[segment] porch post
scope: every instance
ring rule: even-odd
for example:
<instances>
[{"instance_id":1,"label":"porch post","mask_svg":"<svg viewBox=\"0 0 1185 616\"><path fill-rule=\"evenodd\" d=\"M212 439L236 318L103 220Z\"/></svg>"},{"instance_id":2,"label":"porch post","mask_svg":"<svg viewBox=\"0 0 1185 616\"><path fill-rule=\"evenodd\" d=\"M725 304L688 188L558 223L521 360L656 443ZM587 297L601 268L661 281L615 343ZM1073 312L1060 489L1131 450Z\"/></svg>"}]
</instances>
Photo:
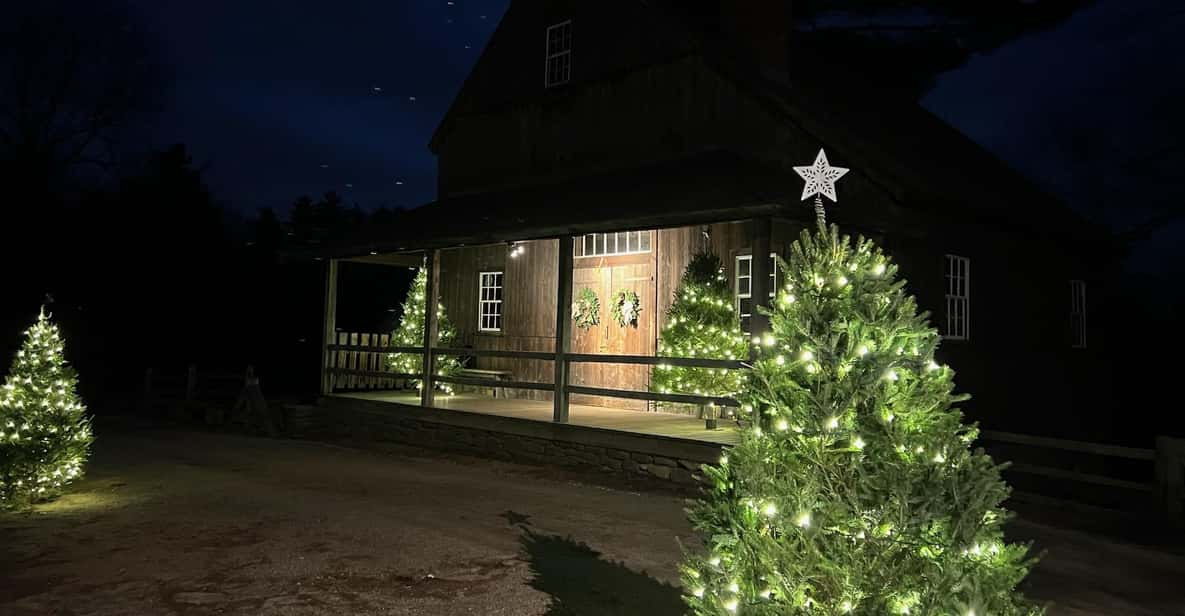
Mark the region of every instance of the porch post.
<instances>
[{"instance_id":1,"label":"porch post","mask_svg":"<svg viewBox=\"0 0 1185 616\"><path fill-rule=\"evenodd\" d=\"M553 423L567 423L569 418L569 395L568 391L570 366L567 357L571 350L571 313L573 294L572 278L573 274L573 237L568 235L558 238L556 328L554 371L554 394Z\"/></svg>"},{"instance_id":2,"label":"porch post","mask_svg":"<svg viewBox=\"0 0 1185 616\"><path fill-rule=\"evenodd\" d=\"M322 395L328 395L333 393L335 376L329 372L334 354L328 349L328 345L337 343L336 326L338 260L333 258L327 260L323 321L322 352L322 379L320 391Z\"/></svg>"},{"instance_id":3,"label":"porch post","mask_svg":"<svg viewBox=\"0 0 1185 616\"><path fill-rule=\"evenodd\" d=\"M771 268L770 262L772 222L767 216L751 219L751 242L752 250L751 273L751 295L753 302L753 310L751 320L752 336L763 336L770 331L769 317L760 313L759 307L769 309L769 294L772 289L769 280Z\"/></svg>"},{"instance_id":4,"label":"porch post","mask_svg":"<svg viewBox=\"0 0 1185 616\"><path fill-rule=\"evenodd\" d=\"M438 297L439 269L439 250L432 249L425 251L426 284L425 289L425 307L423 353L423 360L421 396L421 406L430 407L434 405L435 374L432 347L436 343L438 329L437 310L439 302Z\"/></svg>"}]
</instances>

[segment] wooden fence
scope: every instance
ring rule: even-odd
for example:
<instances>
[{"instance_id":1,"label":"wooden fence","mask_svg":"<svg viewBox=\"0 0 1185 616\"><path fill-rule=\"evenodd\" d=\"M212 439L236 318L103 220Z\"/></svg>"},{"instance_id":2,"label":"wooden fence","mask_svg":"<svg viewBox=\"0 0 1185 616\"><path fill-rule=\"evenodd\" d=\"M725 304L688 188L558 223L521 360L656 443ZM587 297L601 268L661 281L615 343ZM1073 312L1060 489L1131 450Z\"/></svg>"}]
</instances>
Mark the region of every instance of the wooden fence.
<instances>
[{"instance_id":1,"label":"wooden fence","mask_svg":"<svg viewBox=\"0 0 1185 616\"><path fill-rule=\"evenodd\" d=\"M1167 512L1172 520L1181 523L1185 499L1185 439L1158 437L1155 449L1131 447L985 430L980 433L981 444L995 459L1010 462L1005 472L1014 488L1015 498L1033 502L1055 504L1075 503L1110 509L1136 512L1157 509Z\"/></svg>"},{"instance_id":2,"label":"wooden fence","mask_svg":"<svg viewBox=\"0 0 1185 616\"><path fill-rule=\"evenodd\" d=\"M146 369L141 396L141 408L148 412L164 408L174 412L202 415L207 424L222 424L228 420L254 427L272 436L278 435L279 421L263 396L259 379L252 366L248 365L243 372L200 372L196 364L189 364L184 372L178 371L174 372Z\"/></svg>"},{"instance_id":3,"label":"wooden fence","mask_svg":"<svg viewBox=\"0 0 1185 616\"><path fill-rule=\"evenodd\" d=\"M333 389L386 389L393 388L401 384L403 378L396 375L387 365L387 357L390 353L390 334L346 332L337 332L337 344L332 346L326 357L327 363L326 367Z\"/></svg>"}]
</instances>

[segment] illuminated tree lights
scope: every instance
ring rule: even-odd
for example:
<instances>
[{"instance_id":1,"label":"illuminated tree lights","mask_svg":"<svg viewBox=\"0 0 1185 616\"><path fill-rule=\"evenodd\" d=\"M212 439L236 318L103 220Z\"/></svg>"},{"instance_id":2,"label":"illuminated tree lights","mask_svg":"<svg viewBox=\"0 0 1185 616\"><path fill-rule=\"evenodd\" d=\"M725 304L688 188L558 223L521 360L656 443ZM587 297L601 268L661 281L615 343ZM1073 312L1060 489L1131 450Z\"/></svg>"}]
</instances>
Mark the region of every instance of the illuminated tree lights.
<instances>
[{"instance_id":1,"label":"illuminated tree lights","mask_svg":"<svg viewBox=\"0 0 1185 616\"><path fill-rule=\"evenodd\" d=\"M674 301L668 310L658 346L658 356L731 360L748 359L746 336L741 332L739 319L720 259L712 253L699 253L693 257L684 273ZM731 397L740 392L746 375L743 370L684 367L660 364L652 369L651 390L661 393L675 393L722 397Z\"/></svg>"},{"instance_id":2,"label":"illuminated tree lights","mask_svg":"<svg viewBox=\"0 0 1185 616\"><path fill-rule=\"evenodd\" d=\"M93 438L89 420L85 415L86 409L76 392L77 374L66 364L63 354L64 342L57 327L42 310L37 321L25 334L25 340L0 391L0 504L7 508L20 507L57 496L66 485L82 476L84 463Z\"/></svg>"},{"instance_id":3,"label":"illuminated tree lights","mask_svg":"<svg viewBox=\"0 0 1185 616\"><path fill-rule=\"evenodd\" d=\"M787 280L770 311L771 332L758 336L760 355L740 399L748 427L718 465L705 467L706 493L687 510L707 553L689 553L681 568L686 601L694 614L888 614L969 616L1039 614L1015 589L1032 564L1027 547L1004 543L1001 527L1009 515L1000 505L1010 492L993 461L980 450L969 450L978 430L964 423L954 405L967 397L953 394L953 371L933 361L939 337L896 276L896 268L872 242L839 237L837 228L820 226L814 234L804 231L782 269Z\"/></svg>"},{"instance_id":4,"label":"illuminated tree lights","mask_svg":"<svg viewBox=\"0 0 1185 616\"><path fill-rule=\"evenodd\" d=\"M393 334L391 345L399 347L423 347L424 338L427 272L420 267L403 304L403 312L400 324ZM387 365L392 372L407 374L423 374L423 355L419 353L389 353L387 357ZM448 346L455 340L455 329L445 314L444 307L438 301L436 310L437 326L437 336L434 346ZM439 376L448 376L454 374L460 367L459 361L454 356L435 356L435 373ZM437 381L435 389L452 394L451 385ZM416 389L422 388L422 382L418 379L412 382Z\"/></svg>"}]
</instances>

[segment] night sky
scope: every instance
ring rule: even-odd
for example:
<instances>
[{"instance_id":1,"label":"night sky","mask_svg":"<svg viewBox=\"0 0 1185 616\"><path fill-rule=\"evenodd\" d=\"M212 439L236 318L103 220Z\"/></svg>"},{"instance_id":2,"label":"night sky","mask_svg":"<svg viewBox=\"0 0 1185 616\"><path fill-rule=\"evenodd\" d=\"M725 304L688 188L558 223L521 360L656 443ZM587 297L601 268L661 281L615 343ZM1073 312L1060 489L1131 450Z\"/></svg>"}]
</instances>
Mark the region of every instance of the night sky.
<instances>
[{"instance_id":1,"label":"night sky","mask_svg":"<svg viewBox=\"0 0 1185 616\"><path fill-rule=\"evenodd\" d=\"M269 205L283 213L296 196L335 190L364 207L417 205L435 198L435 161L426 148L430 135L508 5L508 0L381 2L290 0L285 3L139 0L137 5L165 48L176 74L173 95L154 132L156 143L186 142L198 163L207 165L207 179L219 199L242 213ZM925 106L1094 219L1121 230L1161 206L1185 199L1180 183L1182 122L1177 116L1185 102L1185 11L1176 0L1099 0L1053 30L1023 38L943 76L923 101ZM1166 260L1180 264L1181 221L1151 238L1135 262L1162 271Z\"/></svg>"}]
</instances>

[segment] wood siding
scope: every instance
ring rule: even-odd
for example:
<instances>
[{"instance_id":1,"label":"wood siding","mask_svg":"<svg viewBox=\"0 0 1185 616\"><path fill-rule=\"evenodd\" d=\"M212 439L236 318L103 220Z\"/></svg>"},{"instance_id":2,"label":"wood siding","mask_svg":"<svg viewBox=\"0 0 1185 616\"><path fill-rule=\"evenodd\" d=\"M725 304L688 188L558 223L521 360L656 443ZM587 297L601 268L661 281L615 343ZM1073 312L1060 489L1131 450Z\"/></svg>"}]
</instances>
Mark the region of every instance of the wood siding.
<instances>
[{"instance_id":1,"label":"wood siding","mask_svg":"<svg viewBox=\"0 0 1185 616\"><path fill-rule=\"evenodd\" d=\"M509 247L504 245L456 248L441 251L441 300L446 314L457 330L456 346L487 350L554 351L557 241L553 240L521 242L524 251L517 257L509 258ZM478 331L479 273L485 271L502 271L503 276L502 332ZM553 377L553 361L482 357L471 360L468 367L487 369L510 370L516 380L550 383ZM515 394L537 399L550 399L550 392L523 391Z\"/></svg>"},{"instance_id":2,"label":"wood siding","mask_svg":"<svg viewBox=\"0 0 1185 616\"><path fill-rule=\"evenodd\" d=\"M694 254L707 248L720 255L733 288L735 256L750 253L750 225L746 220L701 226L653 230L651 253L574 259L573 292L590 287L601 301L600 324L588 329L573 329L572 351L578 353L642 355L655 355L659 335L685 269ZM456 346L487 350L513 350L551 352L555 349L556 240L522 242L523 253L511 259L506 245L455 248L441 251L441 299L446 314L457 330ZM650 370L647 366L584 363L572 365L571 384L640 391L649 390ZM503 271L503 327L501 332L478 331L478 276L483 271ZM553 361L489 357L471 360L469 367L511 371L514 380L552 382ZM637 326L622 327L613 321L610 305L614 294L623 289L633 290L641 297L642 307ZM576 394L573 403L645 410L650 406L646 402ZM784 255L794 229L793 225L774 225L774 250ZM509 391L509 396L549 400L551 392Z\"/></svg>"}]
</instances>

